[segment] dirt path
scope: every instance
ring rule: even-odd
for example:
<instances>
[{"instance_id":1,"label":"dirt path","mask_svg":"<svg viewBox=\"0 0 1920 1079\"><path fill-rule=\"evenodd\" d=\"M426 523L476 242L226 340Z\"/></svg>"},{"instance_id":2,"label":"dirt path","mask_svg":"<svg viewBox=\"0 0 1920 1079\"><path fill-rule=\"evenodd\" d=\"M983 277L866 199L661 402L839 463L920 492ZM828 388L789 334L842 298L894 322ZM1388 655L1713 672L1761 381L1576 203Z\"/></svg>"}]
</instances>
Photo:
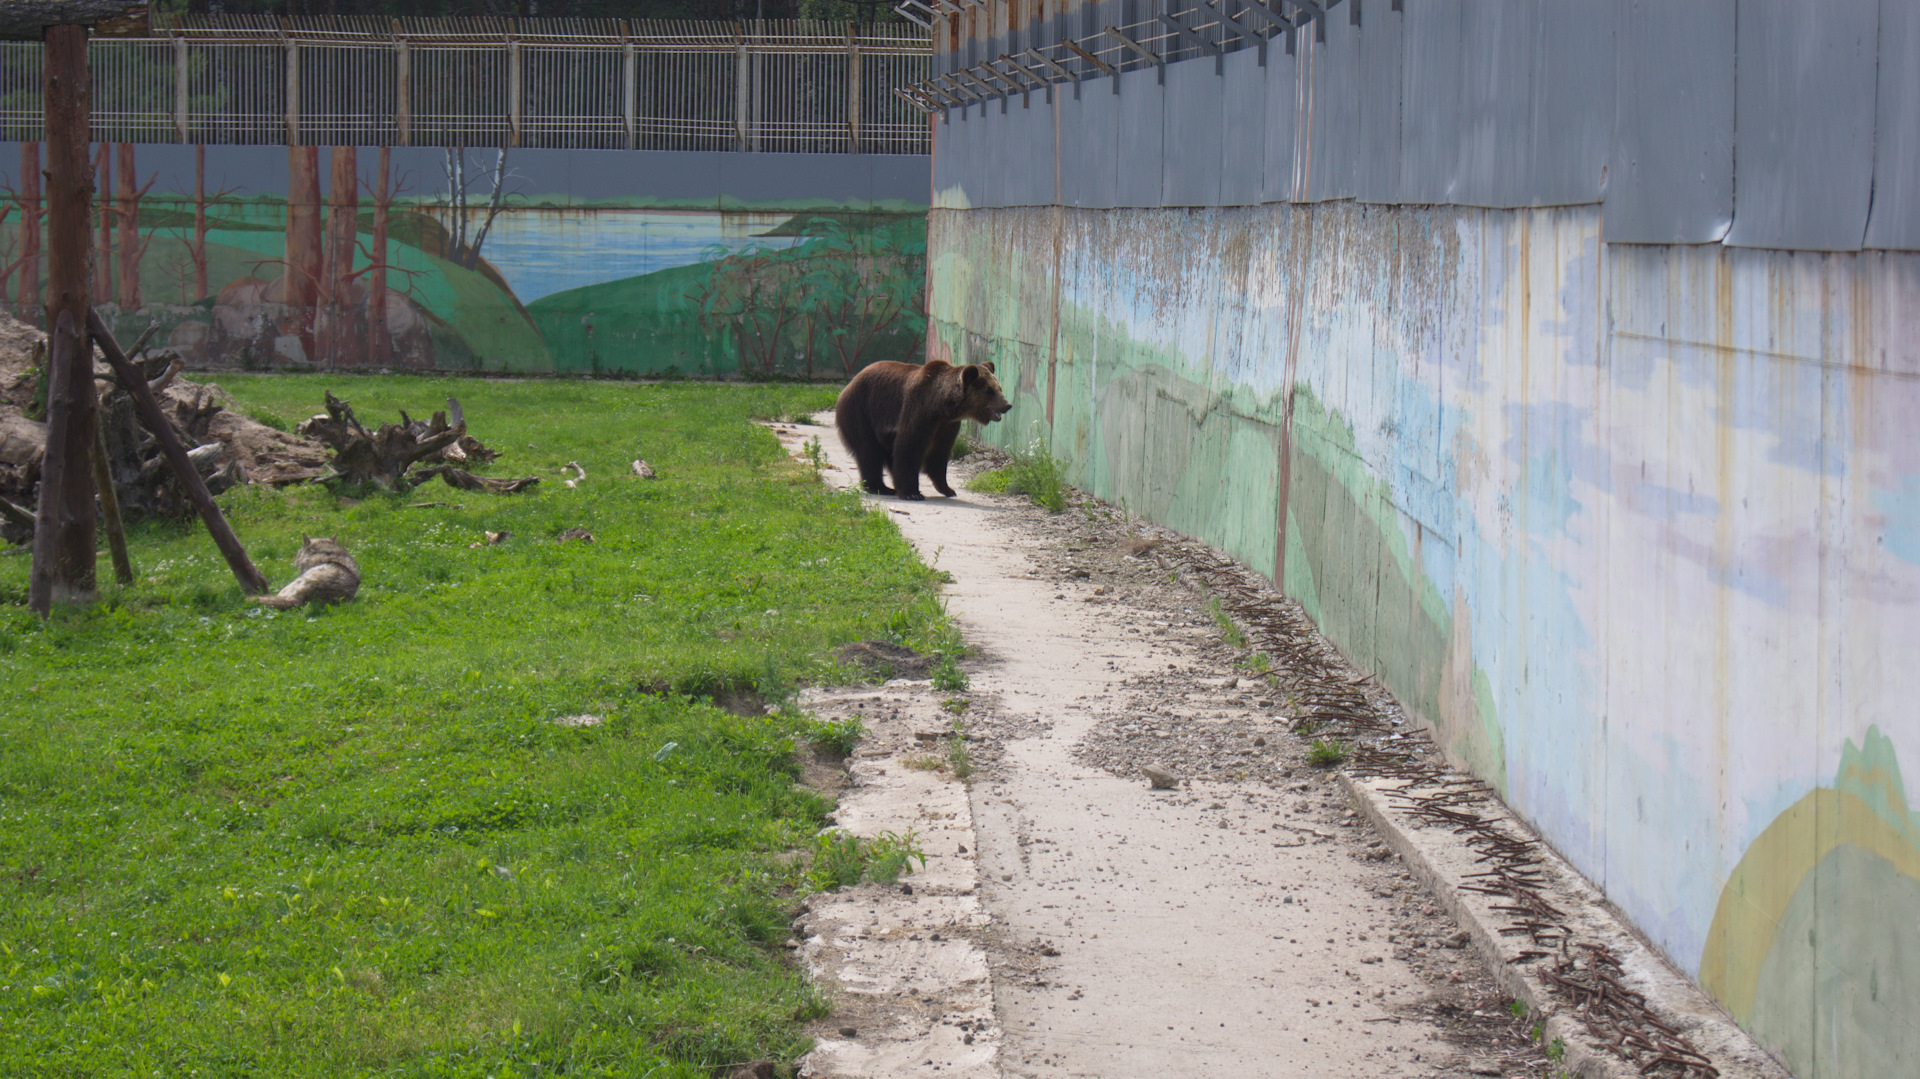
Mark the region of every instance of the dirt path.
<instances>
[{"instance_id":1,"label":"dirt path","mask_svg":"<svg viewBox=\"0 0 1920 1079\"><path fill-rule=\"evenodd\" d=\"M857 1005L870 1032L913 1010L919 1025L899 1026L884 1069L876 1052L826 1044L811 1074L1056 1077L1532 1075L1543 1068L1474 952L1319 770L1306 764L1303 740L1287 732L1288 706L1249 668L1180 562L1178 538L1090 504L1053 517L1020 499L963 492L961 499L909 503L877 498L926 559L952 575L948 604L975 652L966 716L977 773L959 816L971 815L972 852L963 830L927 842L957 908L942 914L991 970L991 1030L978 980L949 1005L925 992L868 993ZM939 729L941 695L922 683L890 683L882 692L817 697L817 711L898 719L854 768L855 784L898 773L915 733ZM817 435L835 466L823 478L845 487L852 468L830 427L782 430L790 446ZM938 1031L972 1055L919 1053L910 1030ZM1187 780L1176 790L1150 790L1139 768L1157 760ZM862 897L849 908L882 910L877 897ZM829 1044L843 1030L834 1018L822 1025ZM928 805L928 789L907 800Z\"/></svg>"}]
</instances>

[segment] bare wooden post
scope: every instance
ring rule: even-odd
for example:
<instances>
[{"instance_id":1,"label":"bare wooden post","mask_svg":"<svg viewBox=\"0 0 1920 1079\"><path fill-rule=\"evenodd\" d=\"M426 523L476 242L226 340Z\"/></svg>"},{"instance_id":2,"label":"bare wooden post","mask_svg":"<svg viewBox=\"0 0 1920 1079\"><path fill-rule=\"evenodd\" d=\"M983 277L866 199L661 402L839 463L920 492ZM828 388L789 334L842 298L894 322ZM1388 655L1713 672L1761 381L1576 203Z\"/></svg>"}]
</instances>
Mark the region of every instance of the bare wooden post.
<instances>
[{"instance_id":1,"label":"bare wooden post","mask_svg":"<svg viewBox=\"0 0 1920 1079\"><path fill-rule=\"evenodd\" d=\"M138 185L133 143L122 143L117 146L117 169L118 183L115 213L119 267L118 300L123 314L138 310L142 304L139 269L143 247L138 230L138 209L143 193Z\"/></svg>"},{"instance_id":2,"label":"bare wooden post","mask_svg":"<svg viewBox=\"0 0 1920 1079\"><path fill-rule=\"evenodd\" d=\"M111 165L112 143L100 142L94 162L98 177L91 192L98 196L94 208L98 214L98 240L93 265L93 295L106 303L113 297L112 203L113 181Z\"/></svg>"},{"instance_id":3,"label":"bare wooden post","mask_svg":"<svg viewBox=\"0 0 1920 1079\"><path fill-rule=\"evenodd\" d=\"M188 457L186 448L161 410L142 370L129 360L96 311L89 311L87 326L121 383L131 395L143 423L156 438L172 470L198 512L243 590L249 594L261 594L270 590L265 580L251 562L244 548L217 506L203 479ZM91 525L91 505L87 519Z\"/></svg>"},{"instance_id":4,"label":"bare wooden post","mask_svg":"<svg viewBox=\"0 0 1920 1079\"><path fill-rule=\"evenodd\" d=\"M42 303L40 279L42 209L42 172L40 143L21 143L20 203L22 208L21 237L21 264L19 274L17 310L20 318L38 322Z\"/></svg>"},{"instance_id":5,"label":"bare wooden post","mask_svg":"<svg viewBox=\"0 0 1920 1079\"><path fill-rule=\"evenodd\" d=\"M87 153L90 123L87 29L81 26L53 26L46 29L43 95L47 143L48 249L49 285L47 324L50 331L48 425L29 585L29 608L46 617L54 602L89 602L95 597L95 489L88 461L92 453L96 407L90 357L84 330L90 306L87 278L90 224L91 165Z\"/></svg>"}]
</instances>

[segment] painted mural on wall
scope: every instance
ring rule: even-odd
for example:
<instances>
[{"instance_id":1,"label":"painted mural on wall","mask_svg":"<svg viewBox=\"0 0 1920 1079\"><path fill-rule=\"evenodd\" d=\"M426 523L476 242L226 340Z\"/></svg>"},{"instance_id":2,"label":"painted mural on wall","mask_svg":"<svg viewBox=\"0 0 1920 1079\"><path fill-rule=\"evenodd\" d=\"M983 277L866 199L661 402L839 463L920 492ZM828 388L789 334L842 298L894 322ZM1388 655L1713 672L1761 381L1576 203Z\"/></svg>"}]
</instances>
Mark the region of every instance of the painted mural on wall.
<instances>
[{"instance_id":1,"label":"painted mural on wall","mask_svg":"<svg viewBox=\"0 0 1920 1079\"><path fill-rule=\"evenodd\" d=\"M1376 672L1459 760L1484 778L1802 1079L1920 1074L1920 821L1902 776L1920 763L1920 668L1903 658L1920 647L1920 441L1920 256L1603 245L1597 206L1510 211L1324 204L1189 211L935 210L930 218L932 354L999 362L1017 408L988 434L1014 443L1044 437L1080 484L1268 570L1358 664Z\"/></svg>"},{"instance_id":2,"label":"painted mural on wall","mask_svg":"<svg viewBox=\"0 0 1920 1079\"><path fill-rule=\"evenodd\" d=\"M917 357L924 350L925 158L896 161L851 155L684 154L606 151L97 144L94 296L121 336L135 337L149 329L199 367L252 369L372 368L690 376L843 377L876 359ZM26 319L38 321L45 283L39 144L0 145L0 294ZM909 198L918 161L921 203Z\"/></svg>"}]
</instances>

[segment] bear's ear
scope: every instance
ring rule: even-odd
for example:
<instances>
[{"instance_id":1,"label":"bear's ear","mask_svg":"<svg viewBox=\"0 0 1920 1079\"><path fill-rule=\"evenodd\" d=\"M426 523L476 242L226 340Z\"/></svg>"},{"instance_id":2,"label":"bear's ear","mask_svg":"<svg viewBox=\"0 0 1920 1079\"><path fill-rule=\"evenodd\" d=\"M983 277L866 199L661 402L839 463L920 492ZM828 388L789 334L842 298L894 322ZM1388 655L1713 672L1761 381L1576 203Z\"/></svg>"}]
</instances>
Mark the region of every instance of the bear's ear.
<instances>
[{"instance_id":1,"label":"bear's ear","mask_svg":"<svg viewBox=\"0 0 1920 1079\"><path fill-rule=\"evenodd\" d=\"M310 542L311 538L306 532L302 532L302 544L304 545L309 542Z\"/></svg>"},{"instance_id":2,"label":"bear's ear","mask_svg":"<svg viewBox=\"0 0 1920 1079\"><path fill-rule=\"evenodd\" d=\"M985 361L980 366L985 368L990 373L998 374L995 368L994 362L990 361Z\"/></svg>"},{"instance_id":3,"label":"bear's ear","mask_svg":"<svg viewBox=\"0 0 1920 1079\"><path fill-rule=\"evenodd\" d=\"M970 390L977 386L980 382L982 377L978 365L970 365L962 369L963 387Z\"/></svg>"}]
</instances>

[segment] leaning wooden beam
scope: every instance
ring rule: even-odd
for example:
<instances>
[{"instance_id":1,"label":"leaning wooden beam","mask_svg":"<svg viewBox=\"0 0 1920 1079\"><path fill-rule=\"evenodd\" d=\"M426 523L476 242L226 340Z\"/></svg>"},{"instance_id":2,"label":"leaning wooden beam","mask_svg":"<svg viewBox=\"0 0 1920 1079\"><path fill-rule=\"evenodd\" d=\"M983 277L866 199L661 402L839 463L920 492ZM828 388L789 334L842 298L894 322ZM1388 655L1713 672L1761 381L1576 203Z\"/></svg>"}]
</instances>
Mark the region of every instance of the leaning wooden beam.
<instances>
[{"instance_id":1,"label":"leaning wooden beam","mask_svg":"<svg viewBox=\"0 0 1920 1079\"><path fill-rule=\"evenodd\" d=\"M47 29L57 26L98 26L112 28L142 24L146 18L147 5L126 0L0 0L0 39L23 40L40 40Z\"/></svg>"},{"instance_id":2,"label":"leaning wooden beam","mask_svg":"<svg viewBox=\"0 0 1920 1079\"><path fill-rule=\"evenodd\" d=\"M93 311L88 314L88 329L113 368L121 384L131 395L143 423L157 440L172 470L201 516L212 537L246 594L263 594L270 591L268 584L250 560L244 548L215 503L203 479L188 457L188 452L163 414L142 370L126 356L97 312Z\"/></svg>"},{"instance_id":3,"label":"leaning wooden beam","mask_svg":"<svg viewBox=\"0 0 1920 1079\"><path fill-rule=\"evenodd\" d=\"M99 497L102 520L105 526L117 582L123 586L132 584L134 578L115 486L111 473L104 429L100 425L96 408L95 441L92 457L94 478Z\"/></svg>"}]
</instances>

